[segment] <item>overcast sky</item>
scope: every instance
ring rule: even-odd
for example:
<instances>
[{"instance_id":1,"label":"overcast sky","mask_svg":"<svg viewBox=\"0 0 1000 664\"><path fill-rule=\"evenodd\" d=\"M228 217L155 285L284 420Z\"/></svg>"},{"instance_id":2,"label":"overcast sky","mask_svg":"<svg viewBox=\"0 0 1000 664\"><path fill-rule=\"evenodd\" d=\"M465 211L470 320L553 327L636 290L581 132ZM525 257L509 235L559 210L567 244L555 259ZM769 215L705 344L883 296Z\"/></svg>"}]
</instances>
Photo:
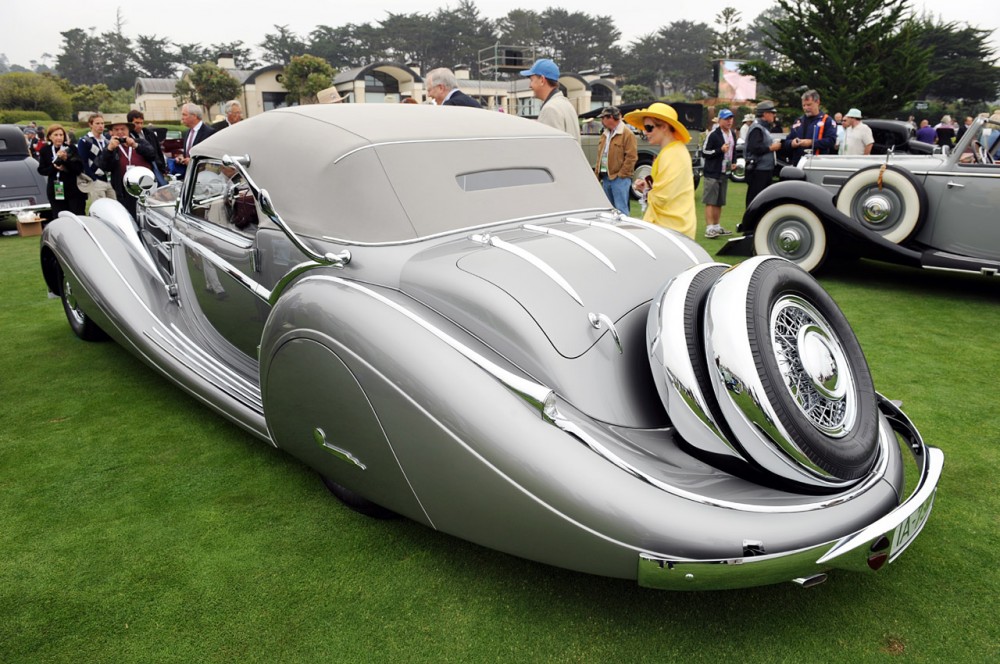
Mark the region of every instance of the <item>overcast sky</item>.
<instances>
[{"instance_id":1,"label":"overcast sky","mask_svg":"<svg viewBox=\"0 0 1000 664\"><path fill-rule=\"evenodd\" d=\"M44 53L53 55L46 63L52 66L62 43L60 32L77 27L104 32L113 28L118 7L122 8L126 36L157 35L178 43L226 43L239 40L255 49L274 25L286 25L295 33L304 37L317 25L339 26L349 23L374 23L391 13L431 13L441 7L456 7L459 1L413 0L352 0L329 3L313 0L197 0L193 2L142 2L124 3L119 0L53 0L37 5L25 0L4 0L0 5L5 27L0 49L10 63L28 67L31 60L41 60ZM677 20L701 21L714 27L714 17L726 6L739 7L744 23L749 23L775 0L678 0L662 5L662 11L649 11L659 3L608 2L599 0L576 0L570 5L551 1L534 2L522 0L476 0L482 17L497 19L518 8L540 11L551 5L596 16L612 14L625 43ZM993 3L976 0L950 0L943 2L911 1L910 6L920 14L929 7L935 17L969 24L992 31L991 45L1000 46L1000 12Z\"/></svg>"}]
</instances>

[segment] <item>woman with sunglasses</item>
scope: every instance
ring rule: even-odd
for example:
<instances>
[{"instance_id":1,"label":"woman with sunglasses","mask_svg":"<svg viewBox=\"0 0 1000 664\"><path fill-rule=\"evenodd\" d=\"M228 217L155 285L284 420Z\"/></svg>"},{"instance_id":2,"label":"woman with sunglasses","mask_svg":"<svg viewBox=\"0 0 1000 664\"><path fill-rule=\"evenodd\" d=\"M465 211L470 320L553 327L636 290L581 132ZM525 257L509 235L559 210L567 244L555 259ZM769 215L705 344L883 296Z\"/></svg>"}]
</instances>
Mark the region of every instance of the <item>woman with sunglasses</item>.
<instances>
[{"instance_id":1,"label":"woman with sunglasses","mask_svg":"<svg viewBox=\"0 0 1000 664\"><path fill-rule=\"evenodd\" d=\"M696 228L695 199L691 158L685 146L691 139L690 132L679 122L676 110L666 104L658 102L646 108L626 114L624 118L627 123L643 131L648 142L662 147L652 166L652 185L642 180L636 182L634 186L638 193L647 192L647 206L643 220L678 231L694 239Z\"/></svg>"}]
</instances>

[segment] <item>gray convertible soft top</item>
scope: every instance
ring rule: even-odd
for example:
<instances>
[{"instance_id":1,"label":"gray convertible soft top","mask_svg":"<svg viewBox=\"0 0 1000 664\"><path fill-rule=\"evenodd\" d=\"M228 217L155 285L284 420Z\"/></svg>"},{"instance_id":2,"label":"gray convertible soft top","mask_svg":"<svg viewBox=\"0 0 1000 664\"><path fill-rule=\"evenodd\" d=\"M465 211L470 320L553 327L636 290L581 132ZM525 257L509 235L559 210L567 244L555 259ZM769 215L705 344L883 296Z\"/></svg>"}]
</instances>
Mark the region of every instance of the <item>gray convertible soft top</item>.
<instances>
[{"instance_id":1,"label":"gray convertible soft top","mask_svg":"<svg viewBox=\"0 0 1000 664\"><path fill-rule=\"evenodd\" d=\"M580 209L609 207L577 142L569 136L533 121L478 109L387 104L304 105L267 112L219 132L195 147L195 156L251 155L250 173L257 183L268 191L278 212L297 232L357 242L395 242L529 216L534 217Z\"/></svg>"}]
</instances>

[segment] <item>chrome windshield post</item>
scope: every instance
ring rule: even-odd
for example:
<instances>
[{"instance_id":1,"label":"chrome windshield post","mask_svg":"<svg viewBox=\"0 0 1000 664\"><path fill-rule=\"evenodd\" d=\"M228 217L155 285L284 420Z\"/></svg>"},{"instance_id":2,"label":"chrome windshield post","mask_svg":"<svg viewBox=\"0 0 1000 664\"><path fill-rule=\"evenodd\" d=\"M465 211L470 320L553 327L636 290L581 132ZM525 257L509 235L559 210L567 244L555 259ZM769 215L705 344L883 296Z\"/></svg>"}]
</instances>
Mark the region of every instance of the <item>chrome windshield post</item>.
<instances>
[{"instance_id":1,"label":"chrome windshield post","mask_svg":"<svg viewBox=\"0 0 1000 664\"><path fill-rule=\"evenodd\" d=\"M322 254L314 250L288 226L275 209L267 191L259 187L247 171L251 159L248 154L241 156L224 155L222 159L224 165L236 169L244 179L253 194L259 203L262 213L283 232L300 251L312 260L319 264L342 268L349 264L352 258L350 250L346 250L336 253L328 253Z\"/></svg>"}]
</instances>

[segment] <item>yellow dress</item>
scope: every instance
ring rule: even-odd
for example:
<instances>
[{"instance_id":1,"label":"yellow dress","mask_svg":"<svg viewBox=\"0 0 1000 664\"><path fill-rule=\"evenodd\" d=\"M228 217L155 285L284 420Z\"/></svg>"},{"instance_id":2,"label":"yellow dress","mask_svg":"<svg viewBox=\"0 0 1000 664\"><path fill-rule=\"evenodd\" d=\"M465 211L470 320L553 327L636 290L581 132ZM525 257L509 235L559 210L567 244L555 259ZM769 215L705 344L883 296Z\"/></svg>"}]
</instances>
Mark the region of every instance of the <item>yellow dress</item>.
<instances>
[{"instance_id":1,"label":"yellow dress","mask_svg":"<svg viewBox=\"0 0 1000 664\"><path fill-rule=\"evenodd\" d=\"M685 145L679 141L674 141L662 149L652 166L653 185L647 196L647 207L643 220L678 231L694 239L696 230L696 219L693 175L691 159Z\"/></svg>"}]
</instances>

